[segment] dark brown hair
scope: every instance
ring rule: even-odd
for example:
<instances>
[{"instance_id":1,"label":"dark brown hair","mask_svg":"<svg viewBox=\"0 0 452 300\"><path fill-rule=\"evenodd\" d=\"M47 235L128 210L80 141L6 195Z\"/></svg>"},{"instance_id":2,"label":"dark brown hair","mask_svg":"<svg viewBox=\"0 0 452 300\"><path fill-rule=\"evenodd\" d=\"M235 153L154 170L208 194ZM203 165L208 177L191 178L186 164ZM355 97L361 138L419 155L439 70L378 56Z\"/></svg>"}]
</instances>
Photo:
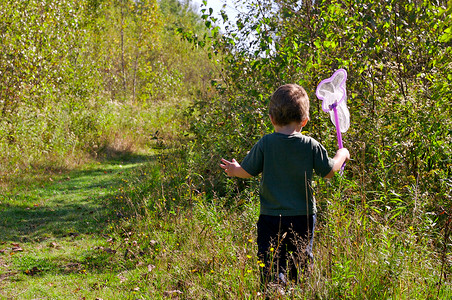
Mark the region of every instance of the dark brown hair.
<instances>
[{"instance_id":1,"label":"dark brown hair","mask_svg":"<svg viewBox=\"0 0 452 300\"><path fill-rule=\"evenodd\" d=\"M309 98L303 87L295 84L287 84L278 88L271 97L269 108L269 112L275 124L280 126L284 126L294 122L301 122L309 118Z\"/></svg>"}]
</instances>

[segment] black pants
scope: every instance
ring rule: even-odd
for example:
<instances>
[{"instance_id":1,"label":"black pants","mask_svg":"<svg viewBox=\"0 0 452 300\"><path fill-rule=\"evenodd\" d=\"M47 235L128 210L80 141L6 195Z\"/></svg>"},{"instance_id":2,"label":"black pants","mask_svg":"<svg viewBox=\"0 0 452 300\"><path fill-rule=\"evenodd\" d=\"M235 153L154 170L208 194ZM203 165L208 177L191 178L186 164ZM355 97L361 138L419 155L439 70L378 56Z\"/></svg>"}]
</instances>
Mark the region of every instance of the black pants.
<instances>
[{"instance_id":1,"label":"black pants","mask_svg":"<svg viewBox=\"0 0 452 300\"><path fill-rule=\"evenodd\" d=\"M298 278L298 272L304 273L312 262L312 249L316 215L302 216L278 216L260 215L257 225L257 233L258 255L260 260L264 262L265 266L262 270L261 275L261 283L266 284L279 277L285 284L285 278L295 282Z\"/></svg>"}]
</instances>

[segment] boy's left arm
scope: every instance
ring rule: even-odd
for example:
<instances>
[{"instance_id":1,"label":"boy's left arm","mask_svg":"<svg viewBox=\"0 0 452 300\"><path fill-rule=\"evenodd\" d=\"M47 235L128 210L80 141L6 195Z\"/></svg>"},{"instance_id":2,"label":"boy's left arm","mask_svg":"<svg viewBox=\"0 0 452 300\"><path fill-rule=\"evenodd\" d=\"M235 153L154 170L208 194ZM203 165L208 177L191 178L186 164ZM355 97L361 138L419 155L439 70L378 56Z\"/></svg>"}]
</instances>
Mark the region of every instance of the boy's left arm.
<instances>
[{"instance_id":1,"label":"boy's left arm","mask_svg":"<svg viewBox=\"0 0 452 300\"><path fill-rule=\"evenodd\" d=\"M334 163L333 167L329 174L326 175L325 178L331 178L333 177L335 172L338 172L341 168L344 162L345 162L350 159L350 155L348 149L344 148L340 148L342 149L339 149L333 159Z\"/></svg>"},{"instance_id":2,"label":"boy's left arm","mask_svg":"<svg viewBox=\"0 0 452 300\"><path fill-rule=\"evenodd\" d=\"M226 174L231 177L247 178L251 178L252 176L240 166L240 164L234 159L231 160L233 161L228 161L224 159L221 159L222 164L220 164L220 167L225 170Z\"/></svg>"}]
</instances>

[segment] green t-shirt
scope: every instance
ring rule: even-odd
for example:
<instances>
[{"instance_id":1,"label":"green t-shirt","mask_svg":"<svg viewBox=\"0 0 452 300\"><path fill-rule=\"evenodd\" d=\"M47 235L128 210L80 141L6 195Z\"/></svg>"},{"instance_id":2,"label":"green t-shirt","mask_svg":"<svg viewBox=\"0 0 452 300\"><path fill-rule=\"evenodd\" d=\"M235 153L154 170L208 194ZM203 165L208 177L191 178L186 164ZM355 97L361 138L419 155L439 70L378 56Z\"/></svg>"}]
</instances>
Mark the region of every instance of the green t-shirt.
<instances>
[{"instance_id":1,"label":"green t-shirt","mask_svg":"<svg viewBox=\"0 0 452 300\"><path fill-rule=\"evenodd\" d=\"M315 200L312 192L311 183L314 169L317 175L325 177L332 169L334 163L323 146L313 138L305 136L300 133L289 135L274 132L274 133L266 135L258 141L244 159L241 165L243 169L251 175L255 176L262 173L260 185L260 214L264 215L283 216L288 216L307 215L316 213L316 209Z\"/></svg>"}]
</instances>

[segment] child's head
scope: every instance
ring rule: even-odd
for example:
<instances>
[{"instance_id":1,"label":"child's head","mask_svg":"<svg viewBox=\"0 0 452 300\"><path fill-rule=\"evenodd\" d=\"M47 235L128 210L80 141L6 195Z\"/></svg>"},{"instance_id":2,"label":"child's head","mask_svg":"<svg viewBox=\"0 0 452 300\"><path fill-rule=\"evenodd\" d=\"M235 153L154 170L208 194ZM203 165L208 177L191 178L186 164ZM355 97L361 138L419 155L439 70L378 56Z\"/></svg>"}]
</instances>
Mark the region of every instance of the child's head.
<instances>
[{"instance_id":1,"label":"child's head","mask_svg":"<svg viewBox=\"0 0 452 300\"><path fill-rule=\"evenodd\" d=\"M304 121L309 119L309 99L307 93L301 86L294 84L287 84L278 88L271 97L269 108L269 113L275 125L284 126L294 122L301 123Z\"/></svg>"}]
</instances>

